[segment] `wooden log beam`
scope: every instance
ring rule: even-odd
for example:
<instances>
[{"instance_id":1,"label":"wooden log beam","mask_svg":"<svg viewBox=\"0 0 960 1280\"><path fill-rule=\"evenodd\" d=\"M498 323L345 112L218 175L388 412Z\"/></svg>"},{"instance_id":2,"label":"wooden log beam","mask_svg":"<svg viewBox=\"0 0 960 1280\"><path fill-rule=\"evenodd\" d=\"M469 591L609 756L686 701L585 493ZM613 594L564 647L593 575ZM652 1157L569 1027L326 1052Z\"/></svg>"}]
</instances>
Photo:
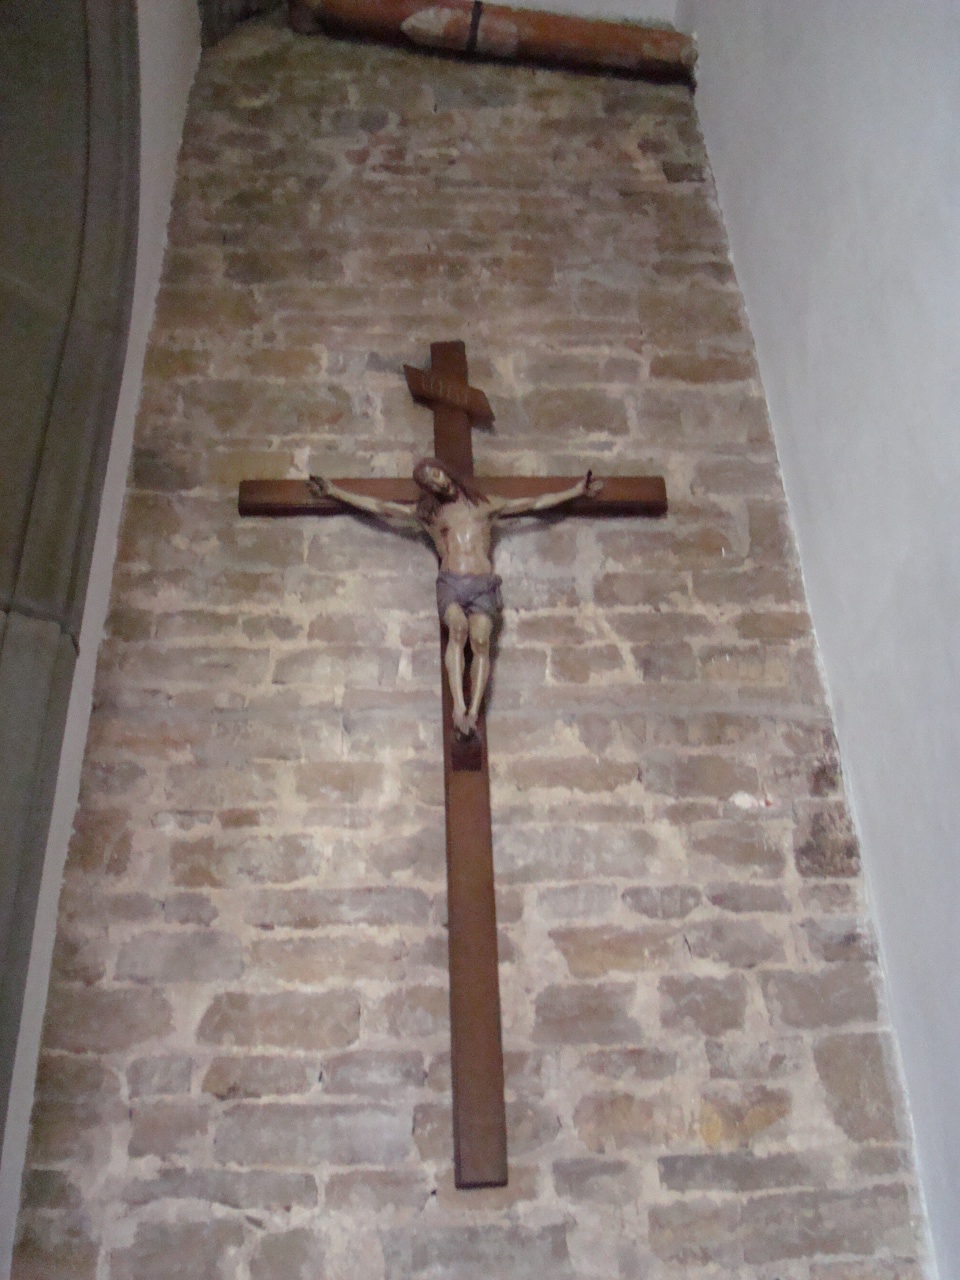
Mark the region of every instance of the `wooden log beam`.
<instances>
[{"instance_id":1,"label":"wooden log beam","mask_svg":"<svg viewBox=\"0 0 960 1280\"><path fill-rule=\"evenodd\" d=\"M373 38L459 53L583 68L604 68L657 79L692 83L697 50L690 36L672 29L590 19L483 3L476 0L330 0L289 0L289 24L300 34L314 34L322 30L358 34Z\"/></svg>"},{"instance_id":2,"label":"wooden log beam","mask_svg":"<svg viewBox=\"0 0 960 1280\"><path fill-rule=\"evenodd\" d=\"M666 486L662 476L645 477L602 477L603 488L597 496L577 498L559 509L564 513L595 517L614 516L662 516L667 510ZM240 483L239 514L245 516L342 515L346 509L337 499L315 495L306 480L281 479L277 480L245 480ZM579 476L483 477L474 480L481 491L492 496L509 497L535 496L569 487ZM350 478L335 480L336 484L358 493L393 501L414 503L419 493L414 479Z\"/></svg>"}]
</instances>

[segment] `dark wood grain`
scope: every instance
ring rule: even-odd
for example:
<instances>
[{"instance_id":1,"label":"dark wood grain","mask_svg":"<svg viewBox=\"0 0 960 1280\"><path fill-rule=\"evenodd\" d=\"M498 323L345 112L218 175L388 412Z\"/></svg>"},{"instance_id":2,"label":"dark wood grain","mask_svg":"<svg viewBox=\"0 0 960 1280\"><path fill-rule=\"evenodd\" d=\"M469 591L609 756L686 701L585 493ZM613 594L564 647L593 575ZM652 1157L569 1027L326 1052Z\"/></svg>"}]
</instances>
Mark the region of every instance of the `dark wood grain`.
<instances>
[{"instance_id":1,"label":"dark wood grain","mask_svg":"<svg viewBox=\"0 0 960 1280\"><path fill-rule=\"evenodd\" d=\"M602 477L603 489L598 496L577 498L560 509L565 513L591 517L660 516L667 512L666 486L662 476L645 477ZM335 499L317 497L304 479L241 480L239 496L239 514L247 516L343 515L349 509ZM494 477L476 477L478 487L490 496L511 497L536 496L568 487L580 477L572 476ZM392 501L414 503L418 492L413 479L365 478L336 478L336 484L358 493ZM445 406L447 412L458 412Z\"/></svg>"}]
</instances>

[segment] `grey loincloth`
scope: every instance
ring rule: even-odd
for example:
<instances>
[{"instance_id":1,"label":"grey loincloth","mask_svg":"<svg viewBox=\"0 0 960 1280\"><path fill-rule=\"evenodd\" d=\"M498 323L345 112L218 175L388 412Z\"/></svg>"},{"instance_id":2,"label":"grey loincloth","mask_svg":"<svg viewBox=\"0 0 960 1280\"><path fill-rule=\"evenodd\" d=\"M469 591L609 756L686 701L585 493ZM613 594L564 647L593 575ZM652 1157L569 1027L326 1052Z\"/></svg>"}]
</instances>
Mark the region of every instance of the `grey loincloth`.
<instances>
[{"instance_id":1,"label":"grey loincloth","mask_svg":"<svg viewBox=\"0 0 960 1280\"><path fill-rule=\"evenodd\" d=\"M500 588L502 579L496 574L459 574L442 570L438 574L436 585L438 611L442 621L451 604L458 604L466 616L477 613L485 614L494 620L498 619L503 607Z\"/></svg>"}]
</instances>

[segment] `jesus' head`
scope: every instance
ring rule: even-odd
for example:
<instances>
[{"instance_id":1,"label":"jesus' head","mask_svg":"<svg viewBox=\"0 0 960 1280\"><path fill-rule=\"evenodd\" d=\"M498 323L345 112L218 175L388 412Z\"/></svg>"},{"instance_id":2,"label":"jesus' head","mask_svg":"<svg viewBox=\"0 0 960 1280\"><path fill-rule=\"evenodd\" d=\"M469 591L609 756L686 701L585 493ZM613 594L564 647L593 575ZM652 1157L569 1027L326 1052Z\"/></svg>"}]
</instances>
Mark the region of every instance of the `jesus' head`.
<instances>
[{"instance_id":1,"label":"jesus' head","mask_svg":"<svg viewBox=\"0 0 960 1280\"><path fill-rule=\"evenodd\" d=\"M444 503L454 502L462 498L475 505L483 502L483 495L470 481L436 458L423 458L415 465L413 477L420 490L417 506L417 516L426 523L435 516Z\"/></svg>"}]
</instances>

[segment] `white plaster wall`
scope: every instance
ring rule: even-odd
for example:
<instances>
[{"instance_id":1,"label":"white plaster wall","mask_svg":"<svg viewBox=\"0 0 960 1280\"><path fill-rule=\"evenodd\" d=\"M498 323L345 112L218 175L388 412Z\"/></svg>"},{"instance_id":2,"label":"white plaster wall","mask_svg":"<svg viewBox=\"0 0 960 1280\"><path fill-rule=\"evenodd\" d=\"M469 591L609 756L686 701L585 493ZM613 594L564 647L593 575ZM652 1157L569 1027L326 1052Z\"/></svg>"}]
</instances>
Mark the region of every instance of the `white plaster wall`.
<instances>
[{"instance_id":1,"label":"white plaster wall","mask_svg":"<svg viewBox=\"0 0 960 1280\"><path fill-rule=\"evenodd\" d=\"M511 7L544 10L554 13L566 14L610 20L624 20L640 22L663 22L671 24L676 23L678 0L499 0Z\"/></svg>"},{"instance_id":2,"label":"white plaster wall","mask_svg":"<svg viewBox=\"0 0 960 1280\"><path fill-rule=\"evenodd\" d=\"M0 1155L0 1276L8 1276L17 1214L42 1023L53 948L60 883L79 790L80 772L89 719L97 653L109 602L113 564L140 392L142 368L159 282L177 158L187 100L200 54L199 18L196 0L138 0L141 95L141 180L135 294L126 360L96 539L49 837L15 1065L7 1126Z\"/></svg>"},{"instance_id":3,"label":"white plaster wall","mask_svg":"<svg viewBox=\"0 0 960 1280\"><path fill-rule=\"evenodd\" d=\"M838 727L847 780L862 840L867 885L878 926L893 1020L901 1050L940 1276L960 1278L960 808L960 203L960 7L955 0L929 0L920 6L885 0L680 0L679 22L697 33L700 49L698 105L759 356Z\"/></svg>"}]
</instances>

